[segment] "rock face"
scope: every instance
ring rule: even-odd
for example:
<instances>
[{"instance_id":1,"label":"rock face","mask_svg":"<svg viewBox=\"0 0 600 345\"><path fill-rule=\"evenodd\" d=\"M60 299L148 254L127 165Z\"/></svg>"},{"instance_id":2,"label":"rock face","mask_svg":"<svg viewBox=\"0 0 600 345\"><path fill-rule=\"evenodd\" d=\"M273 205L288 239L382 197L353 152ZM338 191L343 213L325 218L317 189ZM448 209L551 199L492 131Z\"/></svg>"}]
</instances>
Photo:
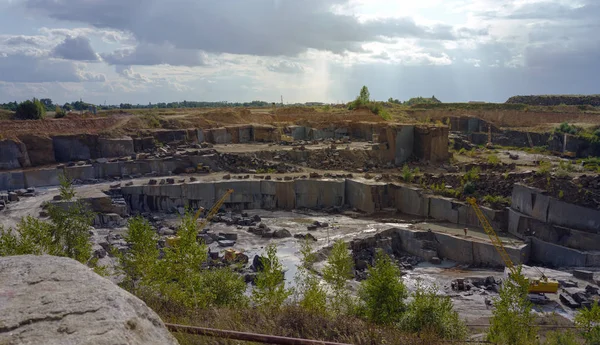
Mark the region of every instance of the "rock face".
<instances>
[{"instance_id":1,"label":"rock face","mask_svg":"<svg viewBox=\"0 0 600 345\"><path fill-rule=\"evenodd\" d=\"M159 317L140 300L108 280L97 275L87 267L71 259L48 256L27 256L0 257L0 344L76 344L101 345L124 344L177 344L176 340L167 330Z\"/></svg>"}]
</instances>

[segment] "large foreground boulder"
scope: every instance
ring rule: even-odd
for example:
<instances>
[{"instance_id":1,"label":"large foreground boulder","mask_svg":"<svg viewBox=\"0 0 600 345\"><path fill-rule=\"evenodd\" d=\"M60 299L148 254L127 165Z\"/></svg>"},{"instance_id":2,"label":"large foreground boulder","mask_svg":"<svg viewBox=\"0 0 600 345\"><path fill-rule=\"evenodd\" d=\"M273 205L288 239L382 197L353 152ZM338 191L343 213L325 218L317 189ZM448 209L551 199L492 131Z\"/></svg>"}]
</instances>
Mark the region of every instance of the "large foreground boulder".
<instances>
[{"instance_id":1,"label":"large foreground boulder","mask_svg":"<svg viewBox=\"0 0 600 345\"><path fill-rule=\"evenodd\" d=\"M139 299L72 259L49 256L27 256L0 257L0 344L70 344L103 345L158 344L165 345L177 343L158 316Z\"/></svg>"}]
</instances>

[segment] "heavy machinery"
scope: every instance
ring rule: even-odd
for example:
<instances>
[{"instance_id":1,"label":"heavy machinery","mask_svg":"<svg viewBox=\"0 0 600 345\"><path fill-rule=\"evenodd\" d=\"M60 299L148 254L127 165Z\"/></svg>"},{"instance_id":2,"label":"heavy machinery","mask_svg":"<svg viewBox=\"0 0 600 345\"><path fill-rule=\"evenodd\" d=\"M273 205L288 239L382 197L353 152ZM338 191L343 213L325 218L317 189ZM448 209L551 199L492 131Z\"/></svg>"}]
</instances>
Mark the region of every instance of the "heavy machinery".
<instances>
[{"instance_id":1,"label":"heavy machinery","mask_svg":"<svg viewBox=\"0 0 600 345\"><path fill-rule=\"evenodd\" d=\"M510 271L509 276L516 273L516 269L510 257L506 251L502 242L479 207L475 198L468 198L467 201L473 208L480 223L507 267ZM546 277L541 271L541 278L535 279L527 278L529 284L528 291L530 293L557 293L559 287L559 283Z\"/></svg>"},{"instance_id":2,"label":"heavy machinery","mask_svg":"<svg viewBox=\"0 0 600 345\"><path fill-rule=\"evenodd\" d=\"M213 206L209 211L205 218L199 223L197 228L199 233L216 214L219 210L225 201L234 191L233 189L228 189L224 194ZM170 247L176 246L179 240L179 236L170 236L166 238L166 245ZM197 211L194 216L194 223L199 219L200 215L205 209L201 206Z\"/></svg>"}]
</instances>

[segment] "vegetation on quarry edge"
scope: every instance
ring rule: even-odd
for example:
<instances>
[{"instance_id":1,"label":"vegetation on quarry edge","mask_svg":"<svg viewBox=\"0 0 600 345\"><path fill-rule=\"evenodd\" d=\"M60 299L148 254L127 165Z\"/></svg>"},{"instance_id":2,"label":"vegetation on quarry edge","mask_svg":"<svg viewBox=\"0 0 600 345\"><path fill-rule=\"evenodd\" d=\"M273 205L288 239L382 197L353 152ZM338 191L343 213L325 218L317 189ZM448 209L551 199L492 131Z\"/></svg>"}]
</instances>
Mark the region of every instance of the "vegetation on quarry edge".
<instances>
[{"instance_id":1,"label":"vegetation on quarry edge","mask_svg":"<svg viewBox=\"0 0 600 345\"><path fill-rule=\"evenodd\" d=\"M119 262L116 272L108 272L107 268L98 266L92 255L89 231L94 215L77 200L70 180L61 176L60 194L66 201L60 205L47 205L49 220L45 221L30 217L24 218L15 230L0 228L0 256L31 254L47 254L72 258L93 268L101 275L120 274L123 278L121 286L142 299L166 321L209 327L360 344L423 343L460 342L467 339L468 329L455 310L449 297L438 294L437 286L427 287L419 283L414 292L409 293L403 282L399 266L384 252L378 252L373 266L369 267L367 279L360 282L357 295L351 293L349 283L353 278L353 261L346 244L340 240L333 245L320 278L313 267L316 257L309 241L303 242L300 250L301 258L295 280L295 288L285 288L283 269L274 242L267 246L249 296L246 283L239 271L244 267L242 263L225 266L210 262L207 246L197 240L198 227L192 212L188 211L181 218L178 231L179 245L159 249L157 233L148 221L140 216L131 217L125 237L129 245L129 251L111 253ZM519 268L517 273L503 282L499 295L493 302L494 308L487 340L497 344L574 344L583 339L587 345L600 342L600 307L596 304L579 312L575 318L581 332L550 332L542 343L538 337L531 305L527 297L527 282ZM181 344L204 344L208 339L182 334L175 334ZM219 339L218 343L231 343Z\"/></svg>"}]
</instances>

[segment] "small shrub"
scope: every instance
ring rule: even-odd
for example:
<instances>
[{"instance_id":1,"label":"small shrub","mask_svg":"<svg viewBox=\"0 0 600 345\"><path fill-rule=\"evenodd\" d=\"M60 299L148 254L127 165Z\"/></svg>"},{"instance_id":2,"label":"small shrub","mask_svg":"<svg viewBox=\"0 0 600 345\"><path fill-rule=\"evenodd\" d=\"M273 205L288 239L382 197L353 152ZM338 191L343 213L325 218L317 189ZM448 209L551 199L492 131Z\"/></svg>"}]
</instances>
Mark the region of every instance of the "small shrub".
<instances>
[{"instance_id":1,"label":"small shrub","mask_svg":"<svg viewBox=\"0 0 600 345\"><path fill-rule=\"evenodd\" d=\"M492 154L487 157L487 162L490 164L495 166L500 164L501 162L498 156L494 154Z\"/></svg>"},{"instance_id":2,"label":"small shrub","mask_svg":"<svg viewBox=\"0 0 600 345\"><path fill-rule=\"evenodd\" d=\"M564 197L564 192L563 190L559 190L559 191L558 195L559 199L563 199Z\"/></svg>"},{"instance_id":3,"label":"small shrub","mask_svg":"<svg viewBox=\"0 0 600 345\"><path fill-rule=\"evenodd\" d=\"M312 250L312 242L307 238L302 244L300 249L301 257L300 265L298 265L298 270L295 278L296 282L296 299L300 307L312 313L323 315L327 313L327 296L326 291L322 285L321 285L319 277L311 270L313 264L316 260L316 256Z\"/></svg>"},{"instance_id":4,"label":"small shrub","mask_svg":"<svg viewBox=\"0 0 600 345\"><path fill-rule=\"evenodd\" d=\"M486 203L492 207L492 208L497 209L501 208L502 206L506 206L510 204L511 200L508 198L500 196L496 196L490 195L489 194L484 196L483 201L485 203Z\"/></svg>"},{"instance_id":5,"label":"small shrub","mask_svg":"<svg viewBox=\"0 0 600 345\"><path fill-rule=\"evenodd\" d=\"M62 173L57 177L59 177L59 181L60 185L59 190L59 196L60 194L62 200L69 201L73 199L75 195L75 191L73 185L72 186L72 181L66 174Z\"/></svg>"},{"instance_id":6,"label":"small shrub","mask_svg":"<svg viewBox=\"0 0 600 345\"><path fill-rule=\"evenodd\" d=\"M467 181L463 186L463 195L470 195L474 194L476 190L476 186L474 182L471 181Z\"/></svg>"},{"instance_id":7,"label":"small shrub","mask_svg":"<svg viewBox=\"0 0 600 345\"><path fill-rule=\"evenodd\" d=\"M583 308L576 314L575 319L575 324L582 329L581 333L587 344L591 345L600 344L600 307L597 301L595 301L591 308Z\"/></svg>"},{"instance_id":8,"label":"small shrub","mask_svg":"<svg viewBox=\"0 0 600 345\"><path fill-rule=\"evenodd\" d=\"M414 177L414 173L407 164L404 164L403 168L402 169L402 177L405 182L410 183L413 181Z\"/></svg>"},{"instance_id":9,"label":"small shrub","mask_svg":"<svg viewBox=\"0 0 600 345\"><path fill-rule=\"evenodd\" d=\"M363 312L367 319L379 324L391 324L399 321L406 309L405 300L408 295L406 287L402 281L400 269L388 256L380 250L377 252L375 265L368 270L368 278L360 283L359 296L363 303Z\"/></svg>"},{"instance_id":10,"label":"small shrub","mask_svg":"<svg viewBox=\"0 0 600 345\"><path fill-rule=\"evenodd\" d=\"M419 282L418 282L413 298L400 324L401 328L414 333L421 332L428 334L434 334L441 338L456 341L460 341L466 339L468 333L465 323L459 317L458 312L454 310L452 302L449 296L438 296L438 287L434 286L426 288Z\"/></svg>"},{"instance_id":11,"label":"small shrub","mask_svg":"<svg viewBox=\"0 0 600 345\"><path fill-rule=\"evenodd\" d=\"M565 331L554 331L548 332L545 336L545 340L543 344L546 345L579 345L579 343L576 339L575 335L572 331L569 330Z\"/></svg>"},{"instance_id":12,"label":"small shrub","mask_svg":"<svg viewBox=\"0 0 600 345\"><path fill-rule=\"evenodd\" d=\"M560 124L558 128L555 129L555 132L562 133L570 134L573 135L578 133L580 129L580 128L577 127L573 125L568 124L567 122L564 122Z\"/></svg>"},{"instance_id":13,"label":"small shrub","mask_svg":"<svg viewBox=\"0 0 600 345\"><path fill-rule=\"evenodd\" d=\"M64 118L66 115L67 114L66 111L59 106L57 105L55 109L55 118Z\"/></svg>"},{"instance_id":14,"label":"small shrub","mask_svg":"<svg viewBox=\"0 0 600 345\"><path fill-rule=\"evenodd\" d=\"M330 105L326 105L322 107L322 110L325 112L329 112L331 109Z\"/></svg>"},{"instance_id":15,"label":"small shrub","mask_svg":"<svg viewBox=\"0 0 600 345\"><path fill-rule=\"evenodd\" d=\"M468 151L464 148L461 148L458 152L459 155L466 155Z\"/></svg>"},{"instance_id":16,"label":"small shrub","mask_svg":"<svg viewBox=\"0 0 600 345\"><path fill-rule=\"evenodd\" d=\"M537 174L541 176L544 176L549 175L552 166L551 162L543 160L541 160L540 162L539 160Z\"/></svg>"},{"instance_id":17,"label":"small shrub","mask_svg":"<svg viewBox=\"0 0 600 345\"><path fill-rule=\"evenodd\" d=\"M478 167L474 167L468 171L463 175L461 180L463 183L464 184L468 182L474 182L478 180L479 180L479 176L480 170Z\"/></svg>"}]
</instances>

